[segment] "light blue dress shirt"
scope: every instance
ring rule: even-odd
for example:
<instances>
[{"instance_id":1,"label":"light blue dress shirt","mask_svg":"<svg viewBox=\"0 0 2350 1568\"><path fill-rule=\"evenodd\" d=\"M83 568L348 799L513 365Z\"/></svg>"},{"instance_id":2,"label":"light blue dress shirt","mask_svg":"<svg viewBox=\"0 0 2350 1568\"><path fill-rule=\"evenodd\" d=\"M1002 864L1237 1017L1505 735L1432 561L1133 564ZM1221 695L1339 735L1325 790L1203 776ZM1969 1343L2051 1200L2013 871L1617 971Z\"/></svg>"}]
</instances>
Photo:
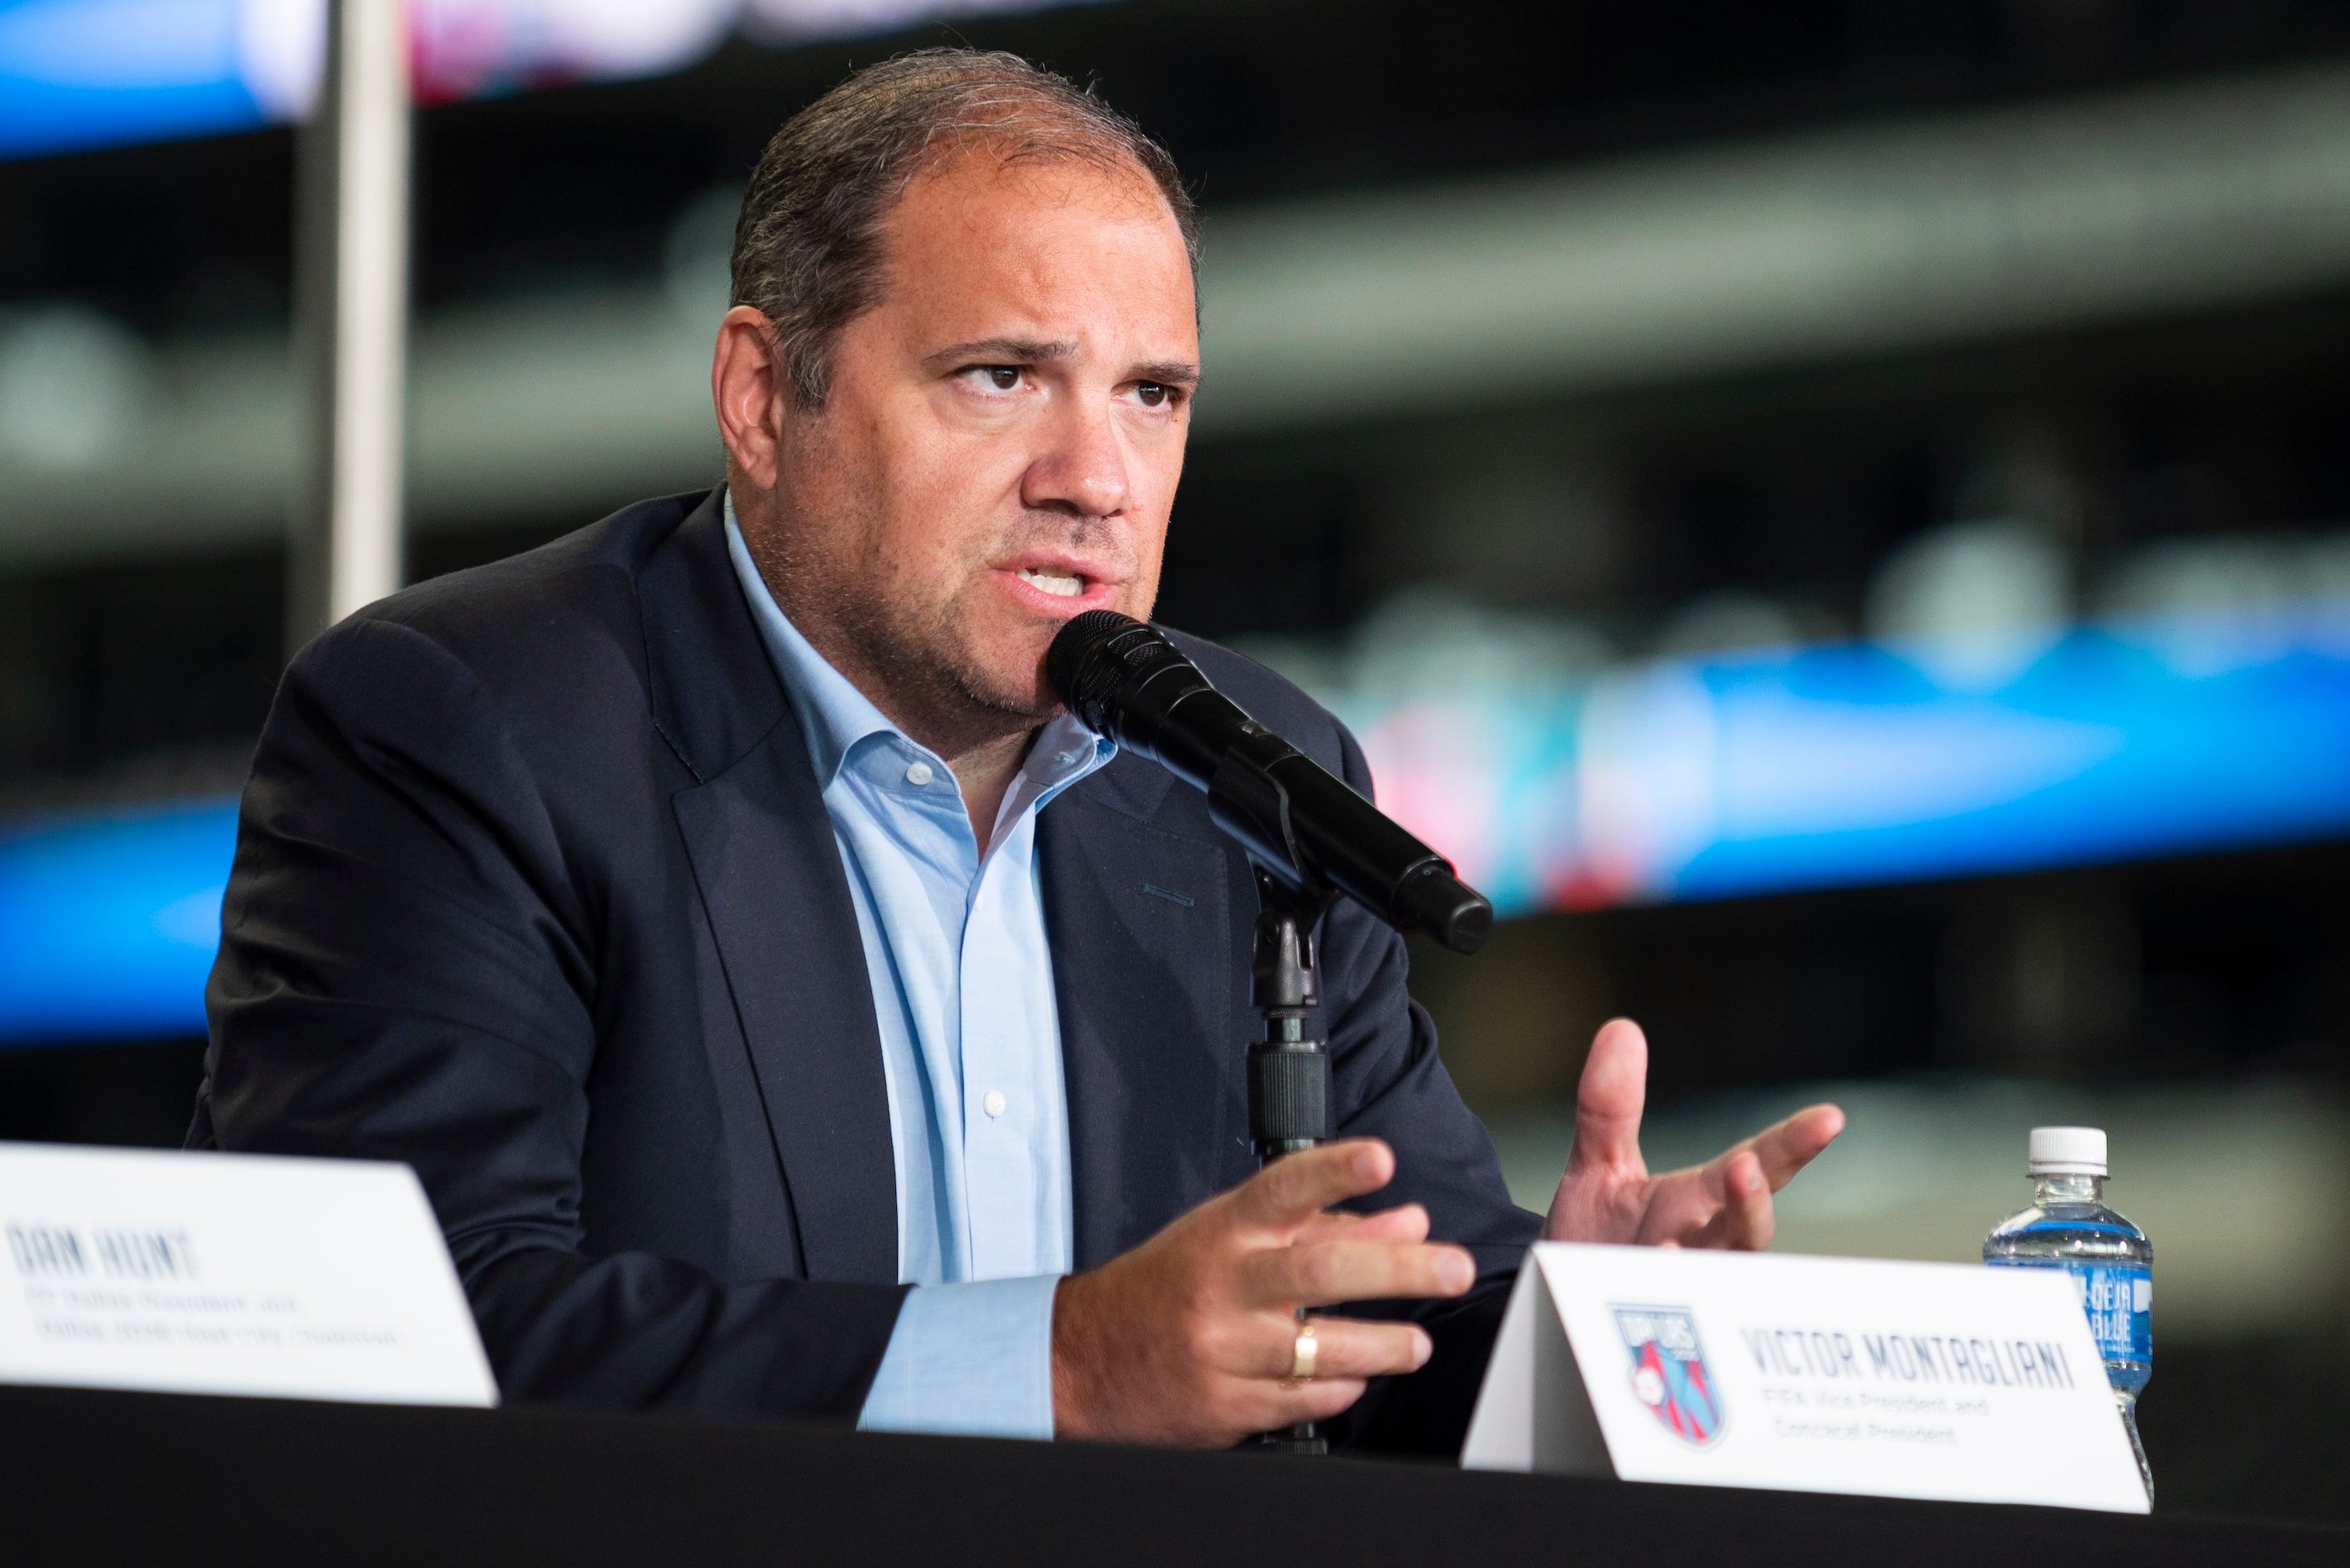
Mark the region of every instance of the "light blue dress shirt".
<instances>
[{"instance_id":1,"label":"light blue dress shirt","mask_svg":"<svg viewBox=\"0 0 2350 1568\"><path fill-rule=\"evenodd\" d=\"M728 552L774 667L793 699L847 876L875 1002L893 1137L900 1281L913 1284L859 1417L864 1428L1050 1438L1053 1433L1050 1350L1053 1292L1073 1258L1070 1156L1055 994L1035 851L1036 812L1116 754L1114 744L1066 716L1044 726L1007 792L983 853L950 766L904 733L816 652L780 610L752 560L727 497Z\"/></svg>"}]
</instances>

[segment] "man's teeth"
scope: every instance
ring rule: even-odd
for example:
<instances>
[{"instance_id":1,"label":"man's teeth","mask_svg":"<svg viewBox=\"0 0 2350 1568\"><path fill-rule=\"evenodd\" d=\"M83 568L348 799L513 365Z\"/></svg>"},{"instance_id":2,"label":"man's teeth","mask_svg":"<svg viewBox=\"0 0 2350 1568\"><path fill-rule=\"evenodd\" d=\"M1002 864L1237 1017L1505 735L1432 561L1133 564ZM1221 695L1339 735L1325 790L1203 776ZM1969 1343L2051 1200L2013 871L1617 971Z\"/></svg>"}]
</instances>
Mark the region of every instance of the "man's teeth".
<instances>
[{"instance_id":1,"label":"man's teeth","mask_svg":"<svg viewBox=\"0 0 2350 1568\"><path fill-rule=\"evenodd\" d=\"M1077 597L1083 593L1085 585L1082 577L1056 567L1021 568L1016 574L1020 579L1045 592L1060 597Z\"/></svg>"}]
</instances>

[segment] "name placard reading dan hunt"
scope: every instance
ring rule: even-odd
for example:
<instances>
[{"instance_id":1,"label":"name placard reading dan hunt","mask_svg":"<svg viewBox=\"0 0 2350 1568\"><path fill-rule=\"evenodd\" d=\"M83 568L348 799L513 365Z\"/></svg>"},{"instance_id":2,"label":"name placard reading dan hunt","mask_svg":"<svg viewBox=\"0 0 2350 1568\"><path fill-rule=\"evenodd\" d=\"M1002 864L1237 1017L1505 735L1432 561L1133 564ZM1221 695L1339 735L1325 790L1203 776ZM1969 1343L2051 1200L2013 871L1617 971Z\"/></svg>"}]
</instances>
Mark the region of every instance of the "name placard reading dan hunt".
<instances>
[{"instance_id":1,"label":"name placard reading dan hunt","mask_svg":"<svg viewBox=\"0 0 2350 1568\"><path fill-rule=\"evenodd\" d=\"M1533 1249L1508 1308L1461 1458L1465 1468L1549 1471L1638 1480L2147 1511L2149 1501L2074 1290L2062 1272L1645 1248L1540 1243Z\"/></svg>"},{"instance_id":2,"label":"name placard reading dan hunt","mask_svg":"<svg viewBox=\"0 0 2350 1568\"><path fill-rule=\"evenodd\" d=\"M0 1382L376 1402L484 1406L496 1403L496 1388L442 1236L416 1176L402 1164L0 1144Z\"/></svg>"}]
</instances>

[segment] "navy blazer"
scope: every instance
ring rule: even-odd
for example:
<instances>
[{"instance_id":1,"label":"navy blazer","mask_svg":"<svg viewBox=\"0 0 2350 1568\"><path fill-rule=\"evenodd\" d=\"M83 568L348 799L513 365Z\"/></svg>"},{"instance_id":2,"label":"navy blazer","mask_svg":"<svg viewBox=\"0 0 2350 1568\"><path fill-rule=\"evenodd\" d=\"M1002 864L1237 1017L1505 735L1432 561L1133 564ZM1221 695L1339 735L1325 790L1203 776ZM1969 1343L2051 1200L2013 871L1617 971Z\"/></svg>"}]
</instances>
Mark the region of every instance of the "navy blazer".
<instances>
[{"instance_id":1,"label":"navy blazer","mask_svg":"<svg viewBox=\"0 0 2350 1568\"><path fill-rule=\"evenodd\" d=\"M873 1001L844 871L798 724L733 574L716 492L643 503L534 552L415 587L345 620L304 649L283 678L247 783L208 1004L212 1035L192 1147L408 1161L432 1197L506 1398L856 1417L900 1308L890 1127ZM1038 849L1069 1100L1076 1266L1097 1265L1252 1172L1242 1063L1256 1025L1245 986L1255 894L1245 857L1211 824L1202 796L1128 754L1063 794L1039 817ZM1430 1367L1366 1396L1339 1433L1360 1445L1440 1451L1457 1447L1509 1279L1538 1222L1508 1199L1489 1138L1448 1080L1429 1019L1406 995L1403 944L1362 911L1342 905L1326 923L1321 1024L1331 1042L1335 1130L1388 1139L1401 1173L1377 1202L1422 1202L1439 1236L1471 1247L1486 1276L1465 1302L1381 1304L1427 1323L1439 1348ZM1254 715L1367 794L1364 758L1336 720L1281 678L1223 649L1183 640L1211 679Z\"/></svg>"}]
</instances>

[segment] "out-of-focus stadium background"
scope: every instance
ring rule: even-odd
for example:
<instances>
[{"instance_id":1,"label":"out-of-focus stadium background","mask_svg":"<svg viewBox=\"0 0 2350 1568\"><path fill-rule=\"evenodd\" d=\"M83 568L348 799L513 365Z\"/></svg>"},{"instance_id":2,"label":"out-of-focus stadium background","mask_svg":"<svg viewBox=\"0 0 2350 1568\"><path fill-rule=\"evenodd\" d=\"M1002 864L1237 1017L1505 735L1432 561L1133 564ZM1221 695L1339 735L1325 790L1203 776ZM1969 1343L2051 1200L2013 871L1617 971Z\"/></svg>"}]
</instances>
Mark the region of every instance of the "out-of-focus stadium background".
<instances>
[{"instance_id":1,"label":"out-of-focus stadium background","mask_svg":"<svg viewBox=\"0 0 2350 1568\"><path fill-rule=\"evenodd\" d=\"M1170 556L1162 618L1247 649L1320 693L1365 736L1388 805L1457 860L1512 916L1477 960L1418 953L1415 981L1525 1203L1555 1180L1584 1042L1617 1012L1649 1027L1657 1163L1706 1153L1761 1117L1832 1094L1853 1129L1783 1199L1783 1247L1962 1260L2030 1192L2020 1169L2031 1124L2088 1120L2113 1132L2116 1201L2156 1239L2158 1365L2143 1416L2165 1507L2339 1515L2350 1381L2350 11L2308 0L1795 0L1778 5L1151 0L1074 5L912 0L411 0L418 96L407 573L414 580L538 544L640 495L707 484L718 470L704 381L739 184L767 135L853 65L941 40L1013 48L1087 80L1171 145L1204 205L1207 381ZM296 121L317 92L317 0L0 0L0 1137L172 1143L185 1124L237 787L281 662L297 426L290 355Z\"/></svg>"}]
</instances>

